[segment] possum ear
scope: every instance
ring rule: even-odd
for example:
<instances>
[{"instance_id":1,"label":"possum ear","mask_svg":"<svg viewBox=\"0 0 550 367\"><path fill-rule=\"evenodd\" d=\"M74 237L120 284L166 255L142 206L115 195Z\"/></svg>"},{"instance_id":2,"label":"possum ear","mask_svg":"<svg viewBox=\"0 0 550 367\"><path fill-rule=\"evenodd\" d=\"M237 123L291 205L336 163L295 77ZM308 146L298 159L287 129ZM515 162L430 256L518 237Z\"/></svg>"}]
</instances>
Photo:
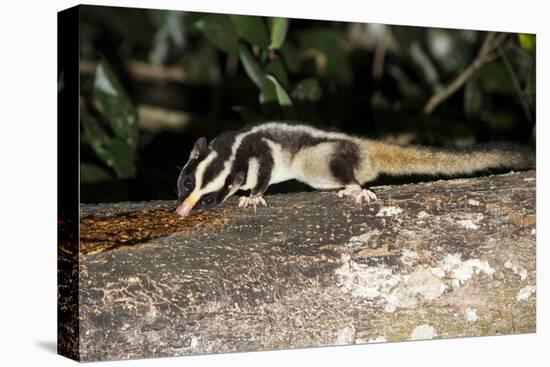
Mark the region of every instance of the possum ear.
<instances>
[{"instance_id":1,"label":"possum ear","mask_svg":"<svg viewBox=\"0 0 550 367\"><path fill-rule=\"evenodd\" d=\"M244 183L245 177L245 173L242 171L240 171L234 176L231 184L232 188L238 188Z\"/></svg>"},{"instance_id":2,"label":"possum ear","mask_svg":"<svg viewBox=\"0 0 550 367\"><path fill-rule=\"evenodd\" d=\"M191 160L192 159L196 159L206 147L207 142L206 138L202 137L200 137L195 143L190 155Z\"/></svg>"}]
</instances>

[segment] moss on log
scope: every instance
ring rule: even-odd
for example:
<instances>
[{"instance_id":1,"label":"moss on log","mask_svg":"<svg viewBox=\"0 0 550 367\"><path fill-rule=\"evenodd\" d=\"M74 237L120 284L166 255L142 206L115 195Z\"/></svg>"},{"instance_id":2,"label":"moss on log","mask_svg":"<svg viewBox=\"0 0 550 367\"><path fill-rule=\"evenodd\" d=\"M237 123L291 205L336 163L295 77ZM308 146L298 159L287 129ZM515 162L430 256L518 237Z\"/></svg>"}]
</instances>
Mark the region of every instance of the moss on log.
<instances>
[{"instance_id":1,"label":"moss on log","mask_svg":"<svg viewBox=\"0 0 550 367\"><path fill-rule=\"evenodd\" d=\"M238 210L235 197L214 210L196 213L187 219L181 219L174 214L174 202L128 203L81 206L79 317L80 322L79 355L81 360L103 360L292 348L361 343L535 332L535 171L484 177L375 188L379 201L361 206L337 197L336 192L315 192L267 196L269 208Z\"/></svg>"}]
</instances>

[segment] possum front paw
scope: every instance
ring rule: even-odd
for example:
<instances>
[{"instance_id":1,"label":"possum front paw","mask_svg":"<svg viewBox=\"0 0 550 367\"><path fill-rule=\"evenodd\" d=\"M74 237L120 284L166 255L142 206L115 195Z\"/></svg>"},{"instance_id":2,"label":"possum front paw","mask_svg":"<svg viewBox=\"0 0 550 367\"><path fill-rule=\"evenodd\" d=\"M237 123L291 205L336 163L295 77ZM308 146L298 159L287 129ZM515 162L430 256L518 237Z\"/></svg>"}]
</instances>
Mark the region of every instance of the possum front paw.
<instances>
[{"instance_id":1,"label":"possum front paw","mask_svg":"<svg viewBox=\"0 0 550 367\"><path fill-rule=\"evenodd\" d=\"M346 196L352 197L356 203L361 204L363 199L368 203L372 201L376 201L377 199L375 193L367 189L362 189L361 185L355 184L348 185L343 189L337 192L340 198Z\"/></svg>"},{"instance_id":2,"label":"possum front paw","mask_svg":"<svg viewBox=\"0 0 550 367\"><path fill-rule=\"evenodd\" d=\"M259 204L261 204L267 208L267 204L265 200L262 195L255 196L251 195L250 197L244 196L240 196L238 207L241 208L246 208L249 206L253 206L255 210Z\"/></svg>"}]
</instances>

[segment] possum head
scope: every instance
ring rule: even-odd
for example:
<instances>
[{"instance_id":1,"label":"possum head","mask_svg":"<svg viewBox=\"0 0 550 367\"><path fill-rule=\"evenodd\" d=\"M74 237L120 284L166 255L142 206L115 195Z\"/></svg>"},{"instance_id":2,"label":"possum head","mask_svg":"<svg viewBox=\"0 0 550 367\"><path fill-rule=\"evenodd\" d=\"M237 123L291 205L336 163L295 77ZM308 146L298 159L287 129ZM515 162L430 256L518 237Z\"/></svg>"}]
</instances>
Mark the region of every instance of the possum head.
<instances>
[{"instance_id":1,"label":"possum head","mask_svg":"<svg viewBox=\"0 0 550 367\"><path fill-rule=\"evenodd\" d=\"M233 172L232 168L227 156L221 153L213 142L208 146L205 137L201 137L195 143L187 162L180 172L177 182L178 196L178 205L176 211L180 216L184 217L188 216L192 209L211 208L221 203L238 190L245 180L245 176L244 172Z\"/></svg>"}]
</instances>

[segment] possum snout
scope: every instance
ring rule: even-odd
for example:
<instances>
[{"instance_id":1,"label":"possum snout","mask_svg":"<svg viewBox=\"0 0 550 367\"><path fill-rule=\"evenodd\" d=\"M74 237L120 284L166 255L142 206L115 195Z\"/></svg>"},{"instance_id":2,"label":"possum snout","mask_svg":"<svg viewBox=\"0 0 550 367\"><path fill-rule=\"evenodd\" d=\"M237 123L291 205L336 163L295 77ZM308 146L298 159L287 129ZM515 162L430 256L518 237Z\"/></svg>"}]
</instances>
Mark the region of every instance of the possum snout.
<instances>
[{"instance_id":1,"label":"possum snout","mask_svg":"<svg viewBox=\"0 0 550 367\"><path fill-rule=\"evenodd\" d=\"M191 211L192 207L188 206L184 204L182 204L176 208L176 213L182 217L185 217L189 215Z\"/></svg>"},{"instance_id":2,"label":"possum snout","mask_svg":"<svg viewBox=\"0 0 550 367\"><path fill-rule=\"evenodd\" d=\"M181 217L185 217L189 215L191 211L195 206L201 197L195 193L193 193L187 197L177 208L176 210L177 214L181 216Z\"/></svg>"}]
</instances>

